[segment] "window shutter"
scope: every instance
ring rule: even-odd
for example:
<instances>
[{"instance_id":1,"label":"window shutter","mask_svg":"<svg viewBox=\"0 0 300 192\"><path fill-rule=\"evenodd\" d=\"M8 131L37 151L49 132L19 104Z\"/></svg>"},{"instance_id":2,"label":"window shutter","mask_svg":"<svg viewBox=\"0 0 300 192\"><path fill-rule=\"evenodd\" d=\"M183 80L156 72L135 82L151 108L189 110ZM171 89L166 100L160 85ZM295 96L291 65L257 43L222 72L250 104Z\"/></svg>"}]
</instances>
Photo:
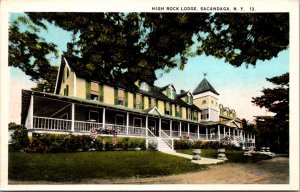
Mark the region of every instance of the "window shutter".
<instances>
[{"instance_id":1,"label":"window shutter","mask_svg":"<svg viewBox=\"0 0 300 192\"><path fill-rule=\"evenodd\" d=\"M156 99L156 106L158 109L158 99Z\"/></svg>"},{"instance_id":2,"label":"window shutter","mask_svg":"<svg viewBox=\"0 0 300 192\"><path fill-rule=\"evenodd\" d=\"M187 104L188 100L188 96L185 96L185 101Z\"/></svg>"},{"instance_id":3,"label":"window shutter","mask_svg":"<svg viewBox=\"0 0 300 192\"><path fill-rule=\"evenodd\" d=\"M193 98L191 96L191 103L193 106Z\"/></svg>"},{"instance_id":4,"label":"window shutter","mask_svg":"<svg viewBox=\"0 0 300 192\"><path fill-rule=\"evenodd\" d=\"M134 94L133 99L133 108L136 108L136 94Z\"/></svg>"},{"instance_id":5,"label":"window shutter","mask_svg":"<svg viewBox=\"0 0 300 192\"><path fill-rule=\"evenodd\" d=\"M90 81L86 81L86 99L91 99L91 82Z\"/></svg>"},{"instance_id":6,"label":"window shutter","mask_svg":"<svg viewBox=\"0 0 300 192\"><path fill-rule=\"evenodd\" d=\"M116 88L114 88L114 97L115 105L117 105L118 101L118 89Z\"/></svg>"},{"instance_id":7,"label":"window shutter","mask_svg":"<svg viewBox=\"0 0 300 192\"><path fill-rule=\"evenodd\" d=\"M170 114L172 117L172 113L173 109L172 111L173 108L171 103L169 103L170 110Z\"/></svg>"},{"instance_id":8,"label":"window shutter","mask_svg":"<svg viewBox=\"0 0 300 192\"><path fill-rule=\"evenodd\" d=\"M128 92L126 90L125 95L125 107L128 107Z\"/></svg>"},{"instance_id":9,"label":"window shutter","mask_svg":"<svg viewBox=\"0 0 300 192\"><path fill-rule=\"evenodd\" d=\"M142 107L140 108L144 109L144 96L142 94L142 102L141 103Z\"/></svg>"},{"instance_id":10,"label":"window shutter","mask_svg":"<svg viewBox=\"0 0 300 192\"><path fill-rule=\"evenodd\" d=\"M101 103L102 102L104 101L104 90L103 85L99 85L98 87L99 91L99 95L98 99Z\"/></svg>"},{"instance_id":11,"label":"window shutter","mask_svg":"<svg viewBox=\"0 0 300 192\"><path fill-rule=\"evenodd\" d=\"M166 89L167 97L169 97L169 90L170 92L169 88Z\"/></svg>"}]
</instances>

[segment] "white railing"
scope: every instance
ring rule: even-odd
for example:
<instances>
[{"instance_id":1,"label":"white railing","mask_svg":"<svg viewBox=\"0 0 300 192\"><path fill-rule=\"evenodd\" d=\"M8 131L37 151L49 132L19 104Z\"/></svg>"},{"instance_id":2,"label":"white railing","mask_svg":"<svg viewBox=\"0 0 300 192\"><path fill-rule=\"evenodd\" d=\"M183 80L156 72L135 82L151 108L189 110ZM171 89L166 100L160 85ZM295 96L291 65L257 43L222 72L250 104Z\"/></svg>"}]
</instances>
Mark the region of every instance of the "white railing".
<instances>
[{"instance_id":1,"label":"white railing","mask_svg":"<svg viewBox=\"0 0 300 192\"><path fill-rule=\"evenodd\" d=\"M189 134L192 139L198 139L198 133L196 133L190 132Z\"/></svg>"},{"instance_id":2,"label":"white railing","mask_svg":"<svg viewBox=\"0 0 300 192\"><path fill-rule=\"evenodd\" d=\"M173 139L168 136L162 129L160 133L162 133L160 135L162 140L172 149L173 149Z\"/></svg>"},{"instance_id":3,"label":"white railing","mask_svg":"<svg viewBox=\"0 0 300 192\"><path fill-rule=\"evenodd\" d=\"M202 140L206 140L207 137L206 136L208 135L204 134L199 134L199 139Z\"/></svg>"},{"instance_id":4,"label":"white railing","mask_svg":"<svg viewBox=\"0 0 300 192\"><path fill-rule=\"evenodd\" d=\"M150 131L150 129L145 130L149 133L147 134L148 136L148 143L154 147L156 146L157 150L159 148L158 144L159 145L158 139L152 131Z\"/></svg>"},{"instance_id":5,"label":"white railing","mask_svg":"<svg viewBox=\"0 0 300 192\"><path fill-rule=\"evenodd\" d=\"M74 131L77 132L90 132L92 128L97 129L102 129L103 125L102 123L93 122L79 121L74 121Z\"/></svg>"},{"instance_id":6,"label":"white railing","mask_svg":"<svg viewBox=\"0 0 300 192\"><path fill-rule=\"evenodd\" d=\"M129 126L128 129L128 135L142 136L146 136L146 128L140 127Z\"/></svg>"},{"instance_id":7,"label":"white railing","mask_svg":"<svg viewBox=\"0 0 300 192\"><path fill-rule=\"evenodd\" d=\"M208 140L219 140L218 134L208 134Z\"/></svg>"},{"instance_id":8,"label":"white railing","mask_svg":"<svg viewBox=\"0 0 300 192\"><path fill-rule=\"evenodd\" d=\"M175 137L176 138L180 137L180 132L178 131L172 131L171 137Z\"/></svg>"},{"instance_id":9,"label":"white railing","mask_svg":"<svg viewBox=\"0 0 300 192\"><path fill-rule=\"evenodd\" d=\"M162 132L163 131L169 136L170 136L170 130L164 130L162 128Z\"/></svg>"},{"instance_id":10,"label":"white railing","mask_svg":"<svg viewBox=\"0 0 300 192\"><path fill-rule=\"evenodd\" d=\"M127 133L127 129L125 125L108 124L107 124L106 123L104 129L99 132L102 134L113 134L115 133L121 135L126 135Z\"/></svg>"},{"instance_id":11,"label":"white railing","mask_svg":"<svg viewBox=\"0 0 300 192\"><path fill-rule=\"evenodd\" d=\"M72 121L70 120L60 119L44 117L40 117L34 116L33 119L33 129L41 129L54 130L67 131L71 131L71 127Z\"/></svg>"}]
</instances>

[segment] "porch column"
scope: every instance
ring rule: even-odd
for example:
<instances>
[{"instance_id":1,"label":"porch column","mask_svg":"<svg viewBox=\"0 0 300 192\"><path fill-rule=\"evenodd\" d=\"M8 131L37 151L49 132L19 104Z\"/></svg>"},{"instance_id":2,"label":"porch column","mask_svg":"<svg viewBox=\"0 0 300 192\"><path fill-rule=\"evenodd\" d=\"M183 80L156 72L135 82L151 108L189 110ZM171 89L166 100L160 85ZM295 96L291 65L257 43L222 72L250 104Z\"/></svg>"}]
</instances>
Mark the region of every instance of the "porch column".
<instances>
[{"instance_id":1,"label":"porch column","mask_svg":"<svg viewBox=\"0 0 300 192\"><path fill-rule=\"evenodd\" d=\"M218 139L220 142L221 137L220 139L220 125L218 125Z\"/></svg>"},{"instance_id":2,"label":"porch column","mask_svg":"<svg viewBox=\"0 0 300 192\"><path fill-rule=\"evenodd\" d=\"M206 140L208 140L208 128L206 126Z\"/></svg>"},{"instance_id":3,"label":"porch column","mask_svg":"<svg viewBox=\"0 0 300 192\"><path fill-rule=\"evenodd\" d=\"M190 124L188 122L188 136L190 133Z\"/></svg>"},{"instance_id":4,"label":"porch column","mask_svg":"<svg viewBox=\"0 0 300 192\"><path fill-rule=\"evenodd\" d=\"M197 128L197 138L200 139L200 134L199 131L200 133L199 125L198 123Z\"/></svg>"},{"instance_id":5,"label":"porch column","mask_svg":"<svg viewBox=\"0 0 300 192\"><path fill-rule=\"evenodd\" d=\"M254 143L253 144L255 148L255 134L253 134L253 139Z\"/></svg>"},{"instance_id":6,"label":"porch column","mask_svg":"<svg viewBox=\"0 0 300 192\"><path fill-rule=\"evenodd\" d=\"M179 136L181 136L181 126L182 124L180 120L179 129Z\"/></svg>"},{"instance_id":7,"label":"porch column","mask_svg":"<svg viewBox=\"0 0 300 192\"><path fill-rule=\"evenodd\" d=\"M34 112L33 114L34 107L34 105L33 101L34 103L33 95L31 95L30 104L30 123L29 128L33 129L34 127L34 120L33 116Z\"/></svg>"},{"instance_id":8,"label":"porch column","mask_svg":"<svg viewBox=\"0 0 300 192\"><path fill-rule=\"evenodd\" d=\"M75 124L75 103L72 103L71 108L71 132L74 132L75 130L74 126Z\"/></svg>"},{"instance_id":9,"label":"porch column","mask_svg":"<svg viewBox=\"0 0 300 192\"><path fill-rule=\"evenodd\" d=\"M161 118L159 118L159 138L161 135Z\"/></svg>"},{"instance_id":10,"label":"porch column","mask_svg":"<svg viewBox=\"0 0 300 192\"><path fill-rule=\"evenodd\" d=\"M170 120L170 137L172 137L172 120Z\"/></svg>"},{"instance_id":11,"label":"porch column","mask_svg":"<svg viewBox=\"0 0 300 192\"><path fill-rule=\"evenodd\" d=\"M224 132L223 133L225 139L226 133L225 135L226 130L224 125L223 127L223 130Z\"/></svg>"},{"instance_id":12,"label":"porch column","mask_svg":"<svg viewBox=\"0 0 300 192\"><path fill-rule=\"evenodd\" d=\"M146 117L146 123L145 121L146 127L146 137L148 137L148 114Z\"/></svg>"},{"instance_id":13,"label":"porch column","mask_svg":"<svg viewBox=\"0 0 300 192\"><path fill-rule=\"evenodd\" d=\"M106 119L105 115L106 117L106 110L107 109L103 108L103 112L102 117L103 115L102 119L103 123L102 121L103 125L104 130L105 129Z\"/></svg>"},{"instance_id":14,"label":"porch column","mask_svg":"<svg viewBox=\"0 0 300 192\"><path fill-rule=\"evenodd\" d=\"M128 136L129 130L129 112L127 112L126 121L126 133Z\"/></svg>"},{"instance_id":15,"label":"porch column","mask_svg":"<svg viewBox=\"0 0 300 192\"><path fill-rule=\"evenodd\" d=\"M230 127L228 127L229 132L229 136L231 136Z\"/></svg>"}]
</instances>

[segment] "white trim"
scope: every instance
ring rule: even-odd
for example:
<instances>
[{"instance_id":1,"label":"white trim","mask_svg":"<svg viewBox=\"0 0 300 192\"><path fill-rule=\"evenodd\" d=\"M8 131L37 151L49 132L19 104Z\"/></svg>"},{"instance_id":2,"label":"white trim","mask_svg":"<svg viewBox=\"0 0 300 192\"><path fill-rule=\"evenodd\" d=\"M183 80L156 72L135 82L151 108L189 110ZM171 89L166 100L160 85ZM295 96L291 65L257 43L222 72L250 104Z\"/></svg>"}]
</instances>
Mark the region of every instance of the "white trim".
<instances>
[{"instance_id":1,"label":"white trim","mask_svg":"<svg viewBox=\"0 0 300 192\"><path fill-rule=\"evenodd\" d=\"M201 93L194 95L194 99L197 99L203 97L210 96L218 100L219 98L220 97L216 94L210 91L206 91L208 92Z\"/></svg>"},{"instance_id":2,"label":"white trim","mask_svg":"<svg viewBox=\"0 0 300 192\"><path fill-rule=\"evenodd\" d=\"M74 92L73 94L76 98L77 94L77 78L75 72L74 73L74 78L73 76L74 80Z\"/></svg>"},{"instance_id":3,"label":"white trim","mask_svg":"<svg viewBox=\"0 0 300 192\"><path fill-rule=\"evenodd\" d=\"M60 63L59 68L57 74L56 82L55 87L54 94L55 94L57 90L58 80L61 66L61 65ZM58 94L59 94L59 93L58 92Z\"/></svg>"},{"instance_id":4,"label":"white trim","mask_svg":"<svg viewBox=\"0 0 300 192\"><path fill-rule=\"evenodd\" d=\"M71 131L74 132L75 130L75 103L72 103L72 109L71 114L72 112L71 117L71 121L72 119L71 124ZM98 120L99 118L99 113L98 115Z\"/></svg>"},{"instance_id":5,"label":"white trim","mask_svg":"<svg viewBox=\"0 0 300 192\"><path fill-rule=\"evenodd\" d=\"M65 57L63 57L64 61L65 61L66 65L71 73L72 72L73 72L69 66L69 65Z\"/></svg>"},{"instance_id":6,"label":"white trim","mask_svg":"<svg viewBox=\"0 0 300 192\"><path fill-rule=\"evenodd\" d=\"M161 114L158 109L157 107L153 107L148 113L152 114L151 113L155 110L161 117Z\"/></svg>"}]
</instances>

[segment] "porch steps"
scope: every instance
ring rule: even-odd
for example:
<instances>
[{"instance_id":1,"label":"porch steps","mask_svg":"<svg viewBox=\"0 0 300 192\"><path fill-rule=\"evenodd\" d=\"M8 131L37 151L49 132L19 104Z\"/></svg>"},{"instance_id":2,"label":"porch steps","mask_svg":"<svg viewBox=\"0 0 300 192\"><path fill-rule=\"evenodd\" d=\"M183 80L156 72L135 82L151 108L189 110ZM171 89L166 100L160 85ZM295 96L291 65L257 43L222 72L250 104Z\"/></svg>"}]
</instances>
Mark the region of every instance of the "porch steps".
<instances>
[{"instance_id":1,"label":"porch steps","mask_svg":"<svg viewBox=\"0 0 300 192\"><path fill-rule=\"evenodd\" d=\"M163 152L164 151L174 152L176 151L172 149L165 141L160 138L157 137L158 141L158 150Z\"/></svg>"}]
</instances>

